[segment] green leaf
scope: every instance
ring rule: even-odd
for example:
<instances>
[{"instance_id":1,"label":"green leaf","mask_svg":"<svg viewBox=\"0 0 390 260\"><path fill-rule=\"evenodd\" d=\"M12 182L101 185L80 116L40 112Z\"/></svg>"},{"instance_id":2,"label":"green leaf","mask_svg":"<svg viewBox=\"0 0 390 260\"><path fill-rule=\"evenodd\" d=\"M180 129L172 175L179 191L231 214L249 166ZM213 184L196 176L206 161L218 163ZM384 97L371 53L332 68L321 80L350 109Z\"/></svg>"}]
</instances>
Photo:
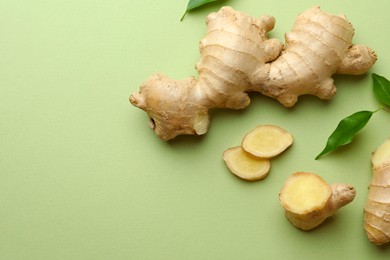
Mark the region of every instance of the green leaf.
<instances>
[{"instance_id":1,"label":"green leaf","mask_svg":"<svg viewBox=\"0 0 390 260\"><path fill-rule=\"evenodd\" d=\"M316 160L325 154L331 151L335 150L341 146L351 143L356 133L364 127L368 122L371 117L376 111L359 111L341 120L337 127L328 139L326 146L322 152L315 158Z\"/></svg>"},{"instance_id":2,"label":"green leaf","mask_svg":"<svg viewBox=\"0 0 390 260\"><path fill-rule=\"evenodd\" d=\"M180 21L182 21L187 13L192 10L208 3L217 1L219 0L190 0L188 4L185 12L181 18Z\"/></svg>"},{"instance_id":3,"label":"green leaf","mask_svg":"<svg viewBox=\"0 0 390 260\"><path fill-rule=\"evenodd\" d=\"M381 104L388 106L390 106L390 81L388 80L384 77L374 73L372 74L373 82L373 91L376 98Z\"/></svg>"}]
</instances>

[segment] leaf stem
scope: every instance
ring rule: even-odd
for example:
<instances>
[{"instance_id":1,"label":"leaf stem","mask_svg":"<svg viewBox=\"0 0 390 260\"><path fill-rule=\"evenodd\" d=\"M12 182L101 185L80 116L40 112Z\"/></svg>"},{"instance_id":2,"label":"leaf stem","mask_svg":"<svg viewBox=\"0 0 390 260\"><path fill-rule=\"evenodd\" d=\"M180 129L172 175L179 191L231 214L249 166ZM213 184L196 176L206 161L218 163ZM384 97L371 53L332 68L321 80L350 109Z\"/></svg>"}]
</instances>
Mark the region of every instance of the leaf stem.
<instances>
[{"instance_id":1,"label":"leaf stem","mask_svg":"<svg viewBox=\"0 0 390 260\"><path fill-rule=\"evenodd\" d=\"M188 11L185 11L180 20L180 22L183 20L186 15Z\"/></svg>"},{"instance_id":2,"label":"leaf stem","mask_svg":"<svg viewBox=\"0 0 390 260\"><path fill-rule=\"evenodd\" d=\"M381 106L378 110L382 110L381 109L387 112L390 112L390 108L385 106ZM376 112L376 111L375 110L375 112Z\"/></svg>"}]
</instances>

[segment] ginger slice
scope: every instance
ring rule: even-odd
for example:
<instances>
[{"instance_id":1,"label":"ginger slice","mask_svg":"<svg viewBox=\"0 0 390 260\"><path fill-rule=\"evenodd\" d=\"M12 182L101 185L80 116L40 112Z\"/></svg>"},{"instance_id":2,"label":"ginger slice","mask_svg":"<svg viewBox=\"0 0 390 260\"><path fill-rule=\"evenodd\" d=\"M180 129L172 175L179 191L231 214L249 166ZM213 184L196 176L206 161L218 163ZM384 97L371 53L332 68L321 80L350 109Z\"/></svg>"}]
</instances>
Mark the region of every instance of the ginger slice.
<instances>
[{"instance_id":1,"label":"ginger slice","mask_svg":"<svg viewBox=\"0 0 390 260\"><path fill-rule=\"evenodd\" d=\"M293 137L290 133L283 129L277 126L271 125L260 125L247 134L244 138L241 145L244 150L249 153L255 156L262 158L270 158L274 157L278 155L288 148L293 142Z\"/></svg>"},{"instance_id":2,"label":"ginger slice","mask_svg":"<svg viewBox=\"0 0 390 260\"><path fill-rule=\"evenodd\" d=\"M257 158L246 152L239 146L238 146L227 149L223 154L223 159L231 172L240 178L245 180L252 181L259 180L265 178L268 174L270 170L270 161L266 159Z\"/></svg>"},{"instance_id":3,"label":"ginger slice","mask_svg":"<svg viewBox=\"0 0 390 260\"><path fill-rule=\"evenodd\" d=\"M356 193L354 188L352 186L343 184L336 184L330 185L323 180L319 175L307 172L298 172L291 175L286 181L280 192L279 197L282 207L284 208L287 219L296 227L303 230L309 230L314 228L321 224L327 218L331 216L340 208L351 202L354 198Z\"/></svg>"}]
</instances>

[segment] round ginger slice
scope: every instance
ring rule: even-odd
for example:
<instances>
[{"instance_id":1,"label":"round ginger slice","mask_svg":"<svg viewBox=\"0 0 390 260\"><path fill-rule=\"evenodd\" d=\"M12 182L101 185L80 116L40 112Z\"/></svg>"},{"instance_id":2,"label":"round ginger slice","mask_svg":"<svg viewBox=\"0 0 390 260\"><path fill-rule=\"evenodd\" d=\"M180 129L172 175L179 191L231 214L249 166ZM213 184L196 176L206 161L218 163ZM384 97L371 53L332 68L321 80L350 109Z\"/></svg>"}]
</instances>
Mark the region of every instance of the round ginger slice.
<instances>
[{"instance_id":1,"label":"round ginger slice","mask_svg":"<svg viewBox=\"0 0 390 260\"><path fill-rule=\"evenodd\" d=\"M245 151L257 157L264 158L271 158L277 156L293 144L293 137L290 133L283 129L277 126L271 125L260 125L247 134L243 139L241 146Z\"/></svg>"},{"instance_id":2,"label":"round ginger slice","mask_svg":"<svg viewBox=\"0 0 390 260\"><path fill-rule=\"evenodd\" d=\"M227 149L223 154L223 159L230 171L238 177L242 179L250 181L254 181L259 180L265 178L268 174L270 170L270 161L266 159L257 158L246 152L239 146Z\"/></svg>"}]
</instances>

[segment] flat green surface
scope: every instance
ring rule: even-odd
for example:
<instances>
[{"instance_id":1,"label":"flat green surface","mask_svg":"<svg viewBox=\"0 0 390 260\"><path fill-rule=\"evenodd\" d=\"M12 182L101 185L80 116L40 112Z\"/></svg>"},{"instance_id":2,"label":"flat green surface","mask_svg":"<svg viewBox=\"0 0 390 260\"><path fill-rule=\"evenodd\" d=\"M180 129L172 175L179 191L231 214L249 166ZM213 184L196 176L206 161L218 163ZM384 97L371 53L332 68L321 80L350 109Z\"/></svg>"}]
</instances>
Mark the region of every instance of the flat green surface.
<instances>
[{"instance_id":1,"label":"flat green surface","mask_svg":"<svg viewBox=\"0 0 390 260\"><path fill-rule=\"evenodd\" d=\"M371 71L390 78L390 53L388 49L390 36L390 2L386 0L368 1L299 1L229 0L215 3L188 14L183 21L178 22L187 5L187 0L154 1L30 0L0 1L0 260L91 259L390 259L390 247L378 248L368 241L363 230L363 210L371 174L370 155L390 134L390 114L383 111L377 112L351 145L315 161L314 157L322 150L328 137L341 118L363 109L374 110L378 107L372 93L370 74L357 77L335 76L338 93L331 101L325 102L313 97L305 97L292 109L283 108L278 102L254 93L251 105L243 111L221 110L213 112L209 132L203 137L181 137L169 143L160 141L148 127L146 114L129 104L128 98L150 74L161 72L178 79L195 74L194 65L199 59L198 42L205 34L205 16L225 4L255 16L266 14L275 16L277 23L270 36L284 41L283 36L290 29L297 14L317 4L328 12L346 14L355 27L355 42L370 46L377 52L379 59ZM310 232L298 231L286 220L278 200L278 193L286 178L295 171L314 171L330 182L350 183L357 188L356 199L317 229ZM271 174L264 181L247 183L230 174L220 157L225 149L239 144L244 134L259 124L276 124L291 132L296 141L285 154L273 161Z\"/></svg>"}]
</instances>

